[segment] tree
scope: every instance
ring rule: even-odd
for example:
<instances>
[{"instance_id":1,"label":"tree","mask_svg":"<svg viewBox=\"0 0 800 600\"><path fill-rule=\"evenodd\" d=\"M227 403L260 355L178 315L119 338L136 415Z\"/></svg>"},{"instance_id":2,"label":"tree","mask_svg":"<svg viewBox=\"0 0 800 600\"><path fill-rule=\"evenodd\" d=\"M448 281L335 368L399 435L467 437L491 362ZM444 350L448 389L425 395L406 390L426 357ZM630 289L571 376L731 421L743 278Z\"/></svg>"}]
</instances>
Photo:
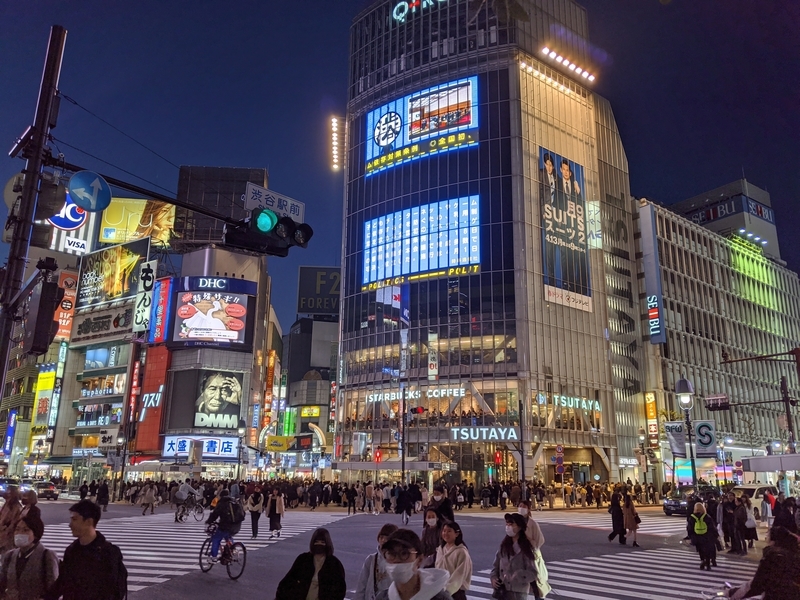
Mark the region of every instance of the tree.
<instances>
[{"instance_id":1,"label":"tree","mask_svg":"<svg viewBox=\"0 0 800 600\"><path fill-rule=\"evenodd\" d=\"M666 440L667 438L664 423L668 421L683 421L683 416L678 411L662 409L658 411L658 417L660 421L659 430L659 434L660 440ZM675 482L676 460L674 453L672 453L672 487L675 488Z\"/></svg>"},{"instance_id":2,"label":"tree","mask_svg":"<svg viewBox=\"0 0 800 600\"><path fill-rule=\"evenodd\" d=\"M750 415L738 414L737 412L737 425L736 429L737 436L741 438L744 444L751 448L752 456L755 456L755 449L760 443L760 437L757 433L755 421L754 417Z\"/></svg>"}]
</instances>

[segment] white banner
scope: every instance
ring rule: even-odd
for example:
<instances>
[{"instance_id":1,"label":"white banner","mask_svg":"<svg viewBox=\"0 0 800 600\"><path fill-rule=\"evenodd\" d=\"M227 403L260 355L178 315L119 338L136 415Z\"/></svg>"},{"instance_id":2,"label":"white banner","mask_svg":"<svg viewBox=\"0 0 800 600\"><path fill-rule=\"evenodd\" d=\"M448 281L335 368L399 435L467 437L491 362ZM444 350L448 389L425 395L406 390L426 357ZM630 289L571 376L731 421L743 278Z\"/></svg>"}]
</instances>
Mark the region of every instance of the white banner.
<instances>
[{"instance_id":1,"label":"white banner","mask_svg":"<svg viewBox=\"0 0 800 600\"><path fill-rule=\"evenodd\" d=\"M428 380L438 380L438 334L428 332Z\"/></svg>"},{"instance_id":2,"label":"white banner","mask_svg":"<svg viewBox=\"0 0 800 600\"><path fill-rule=\"evenodd\" d=\"M139 271L139 279L135 305L134 307L133 332L142 332L149 331L150 327L151 310L153 299L153 292L157 270L157 260L154 260L141 263Z\"/></svg>"},{"instance_id":3,"label":"white banner","mask_svg":"<svg viewBox=\"0 0 800 600\"><path fill-rule=\"evenodd\" d=\"M114 427L110 428L106 428L100 429L99 437L98 448L109 448L117 446L117 439L119 432L119 427Z\"/></svg>"},{"instance_id":4,"label":"white banner","mask_svg":"<svg viewBox=\"0 0 800 600\"><path fill-rule=\"evenodd\" d=\"M716 443L715 420L693 421L693 434L695 439L696 455L697 458L703 458L716 457L717 448Z\"/></svg>"},{"instance_id":5,"label":"white banner","mask_svg":"<svg viewBox=\"0 0 800 600\"><path fill-rule=\"evenodd\" d=\"M687 456L686 449L686 428L685 423L679 421L675 422L664 422L665 431L673 456L685 458Z\"/></svg>"}]
</instances>

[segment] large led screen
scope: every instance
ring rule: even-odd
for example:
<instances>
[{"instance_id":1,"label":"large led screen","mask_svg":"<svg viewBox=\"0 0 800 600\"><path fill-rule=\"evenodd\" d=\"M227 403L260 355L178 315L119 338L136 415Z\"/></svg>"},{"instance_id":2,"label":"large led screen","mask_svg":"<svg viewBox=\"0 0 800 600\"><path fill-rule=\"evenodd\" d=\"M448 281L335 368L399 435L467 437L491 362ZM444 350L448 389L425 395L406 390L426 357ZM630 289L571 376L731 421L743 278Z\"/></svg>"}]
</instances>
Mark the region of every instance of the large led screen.
<instances>
[{"instance_id":1,"label":"large led screen","mask_svg":"<svg viewBox=\"0 0 800 600\"><path fill-rule=\"evenodd\" d=\"M368 113L366 124L366 159L365 172L367 176L396 165L436 153L453 150L476 144L478 140L478 79L474 76L422 90L395 100Z\"/></svg>"},{"instance_id":2,"label":"large led screen","mask_svg":"<svg viewBox=\"0 0 800 600\"><path fill-rule=\"evenodd\" d=\"M82 257L76 307L81 308L102 304L135 296L138 290L139 265L147 260L151 238L144 238L139 240L120 245L108 247Z\"/></svg>"},{"instance_id":3,"label":"large led screen","mask_svg":"<svg viewBox=\"0 0 800 600\"><path fill-rule=\"evenodd\" d=\"M442 201L399 211L368 221L364 225L364 261L362 282L363 286L406 275L410 281L425 273L432 276L477 273L480 262L480 223L479 196L474 196Z\"/></svg>"},{"instance_id":4,"label":"large led screen","mask_svg":"<svg viewBox=\"0 0 800 600\"><path fill-rule=\"evenodd\" d=\"M216 370L198 370L178 371L173 373L171 389L169 427L173 429L203 428L236 430L239 426L241 407L244 395L244 373Z\"/></svg>"},{"instance_id":5,"label":"large led screen","mask_svg":"<svg viewBox=\"0 0 800 600\"><path fill-rule=\"evenodd\" d=\"M542 214L542 245L545 298L549 302L591 312L592 306L588 248L586 203L583 166L541 147L539 162L539 189Z\"/></svg>"},{"instance_id":6,"label":"large led screen","mask_svg":"<svg viewBox=\"0 0 800 600\"><path fill-rule=\"evenodd\" d=\"M147 237L151 237L151 244L158 247L168 247L174 226L175 216L175 206L154 200L119 198L113 198L110 205L103 211L98 241L102 243L122 243Z\"/></svg>"}]
</instances>

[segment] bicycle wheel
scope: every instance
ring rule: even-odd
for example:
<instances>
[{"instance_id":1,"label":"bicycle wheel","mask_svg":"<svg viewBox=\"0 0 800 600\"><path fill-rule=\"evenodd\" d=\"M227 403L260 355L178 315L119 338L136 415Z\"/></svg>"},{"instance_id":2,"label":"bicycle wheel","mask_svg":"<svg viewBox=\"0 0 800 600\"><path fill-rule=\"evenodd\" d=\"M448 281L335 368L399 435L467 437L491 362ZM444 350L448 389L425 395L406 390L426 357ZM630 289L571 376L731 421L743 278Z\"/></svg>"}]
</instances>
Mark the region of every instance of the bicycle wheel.
<instances>
[{"instance_id":1,"label":"bicycle wheel","mask_svg":"<svg viewBox=\"0 0 800 600\"><path fill-rule=\"evenodd\" d=\"M211 561L211 556L210 552L211 548L211 538L207 538L203 543L200 550L199 557L199 562L200 568L202 572L206 572L210 571L214 564Z\"/></svg>"},{"instance_id":2,"label":"bicycle wheel","mask_svg":"<svg viewBox=\"0 0 800 600\"><path fill-rule=\"evenodd\" d=\"M241 543L237 542L237 543L232 544L229 550L229 560L226 566L228 575L233 580L238 579L242 574L246 565L246 557L247 559L246 547Z\"/></svg>"},{"instance_id":3,"label":"bicycle wheel","mask_svg":"<svg viewBox=\"0 0 800 600\"><path fill-rule=\"evenodd\" d=\"M192 510L193 515L196 521L202 521L204 517L204 510L201 504L196 504Z\"/></svg>"}]
</instances>

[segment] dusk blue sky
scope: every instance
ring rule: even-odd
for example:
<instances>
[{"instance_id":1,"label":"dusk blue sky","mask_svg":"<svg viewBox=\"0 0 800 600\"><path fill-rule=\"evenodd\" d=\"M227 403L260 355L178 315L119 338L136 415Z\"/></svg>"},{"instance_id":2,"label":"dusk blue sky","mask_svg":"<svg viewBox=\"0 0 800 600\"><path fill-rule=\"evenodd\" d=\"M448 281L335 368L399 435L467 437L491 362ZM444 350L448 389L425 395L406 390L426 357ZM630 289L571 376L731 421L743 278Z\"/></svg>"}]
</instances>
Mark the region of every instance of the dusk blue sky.
<instances>
[{"instance_id":1,"label":"dusk blue sky","mask_svg":"<svg viewBox=\"0 0 800 600\"><path fill-rule=\"evenodd\" d=\"M80 1L2 2L0 12L0 185L21 169L24 163L5 156L15 138L32 122L50 25L58 23L69 29L60 88L66 94L178 165L268 167L271 189L303 201L315 235L308 249L293 249L288 259L270 259L275 305L285 333L295 317L298 265L339 265L343 186L341 175L330 173L328 159L328 119L332 113L344 114L350 23L367 2L360 0L329 0L224 2L143 0L135 2ZM800 269L798 200L800 185L800 2L739 0L697 2L657 0L587 0L591 42L609 57L597 70L596 90L611 101L629 160L633 194L671 204L742 176L770 192L777 217L783 257L794 271ZM175 193L178 171L74 106L64 102L54 136ZM68 161L154 189L153 184L138 180L61 144ZM0 245L0 260L5 261L8 245Z\"/></svg>"}]
</instances>

